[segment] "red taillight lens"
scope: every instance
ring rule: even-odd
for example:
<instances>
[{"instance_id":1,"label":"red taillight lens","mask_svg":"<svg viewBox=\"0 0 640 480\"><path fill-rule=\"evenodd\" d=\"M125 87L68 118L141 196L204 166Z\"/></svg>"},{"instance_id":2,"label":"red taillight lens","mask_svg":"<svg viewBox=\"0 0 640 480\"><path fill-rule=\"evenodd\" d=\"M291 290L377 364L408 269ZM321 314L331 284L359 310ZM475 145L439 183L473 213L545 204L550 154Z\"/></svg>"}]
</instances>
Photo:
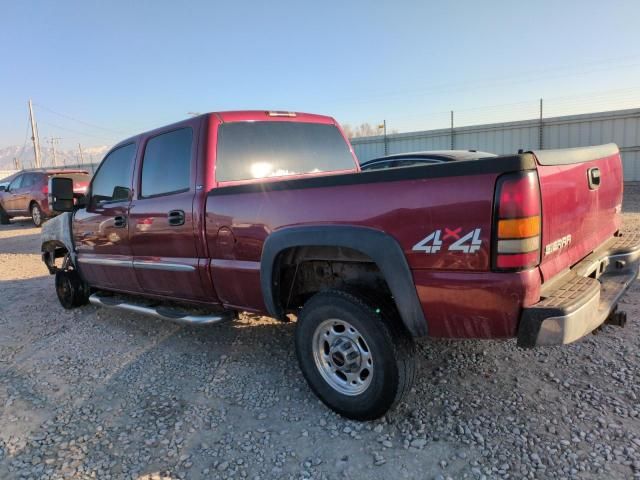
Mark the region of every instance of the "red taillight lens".
<instances>
[{"instance_id":1,"label":"red taillight lens","mask_svg":"<svg viewBox=\"0 0 640 480\"><path fill-rule=\"evenodd\" d=\"M503 176L498 182L499 194L498 211L500 218L519 218L535 216L540 214L540 198L537 175L535 171L520 174Z\"/></svg>"},{"instance_id":2,"label":"red taillight lens","mask_svg":"<svg viewBox=\"0 0 640 480\"><path fill-rule=\"evenodd\" d=\"M48 194L49 190L48 188L48 184L46 184L42 186L42 188L41 192L44 194Z\"/></svg>"},{"instance_id":3,"label":"red taillight lens","mask_svg":"<svg viewBox=\"0 0 640 480\"><path fill-rule=\"evenodd\" d=\"M537 172L533 170L503 175L497 181L495 196L493 244L493 268L499 270L521 270L538 265L540 261L541 215L541 204L539 184Z\"/></svg>"}]
</instances>

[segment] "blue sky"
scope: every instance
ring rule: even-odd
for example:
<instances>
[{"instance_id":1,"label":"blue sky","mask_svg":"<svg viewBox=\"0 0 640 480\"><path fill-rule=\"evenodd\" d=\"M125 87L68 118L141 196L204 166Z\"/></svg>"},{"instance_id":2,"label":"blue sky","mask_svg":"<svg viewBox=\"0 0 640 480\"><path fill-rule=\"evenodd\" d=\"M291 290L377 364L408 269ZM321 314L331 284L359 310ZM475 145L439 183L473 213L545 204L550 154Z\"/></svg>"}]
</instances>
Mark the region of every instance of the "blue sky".
<instances>
[{"instance_id":1,"label":"blue sky","mask_svg":"<svg viewBox=\"0 0 640 480\"><path fill-rule=\"evenodd\" d=\"M287 1L253 2L244 1L79 1L3 1L0 37L0 147L24 143L28 98L34 99L41 137L62 136L62 145L108 145L126 136L184 118L188 112L260 108L286 109L328 114L347 124L387 120L390 127L402 131L447 126L449 109L457 110L457 119L468 122L500 120L500 115L534 115L538 97L545 97L560 113L577 108L598 110L640 106L640 4L636 1L463 1L453 2L407 1L330 1L317 2Z\"/></svg>"}]
</instances>

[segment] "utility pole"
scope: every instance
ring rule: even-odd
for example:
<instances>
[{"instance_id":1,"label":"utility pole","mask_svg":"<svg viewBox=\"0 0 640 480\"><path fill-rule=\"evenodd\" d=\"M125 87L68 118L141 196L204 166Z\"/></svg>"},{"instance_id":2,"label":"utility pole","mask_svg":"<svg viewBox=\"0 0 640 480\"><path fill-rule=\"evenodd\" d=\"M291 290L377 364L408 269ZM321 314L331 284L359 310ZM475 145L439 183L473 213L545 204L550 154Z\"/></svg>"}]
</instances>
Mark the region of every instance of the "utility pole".
<instances>
[{"instance_id":1,"label":"utility pole","mask_svg":"<svg viewBox=\"0 0 640 480\"><path fill-rule=\"evenodd\" d=\"M29 99L28 103L32 133L32 139L34 151L35 163L36 168L41 168L41 154L40 150L39 137L36 123L31 99Z\"/></svg>"},{"instance_id":2,"label":"utility pole","mask_svg":"<svg viewBox=\"0 0 640 480\"><path fill-rule=\"evenodd\" d=\"M544 144L543 137L543 100L544 99L540 98L539 109L539 149L543 149Z\"/></svg>"},{"instance_id":3,"label":"utility pole","mask_svg":"<svg viewBox=\"0 0 640 480\"><path fill-rule=\"evenodd\" d=\"M388 148L387 133L386 120L383 120L383 124L384 140L384 154L385 156L388 155Z\"/></svg>"},{"instance_id":4,"label":"utility pole","mask_svg":"<svg viewBox=\"0 0 640 480\"><path fill-rule=\"evenodd\" d=\"M53 166L56 167L57 165L57 158L56 151L55 147L58 142L59 144L59 140L61 140L61 137L50 137L49 141L51 145L53 161Z\"/></svg>"},{"instance_id":5,"label":"utility pole","mask_svg":"<svg viewBox=\"0 0 640 480\"><path fill-rule=\"evenodd\" d=\"M17 157L14 157L14 166L15 170L20 170L18 161Z\"/></svg>"},{"instance_id":6,"label":"utility pole","mask_svg":"<svg viewBox=\"0 0 640 480\"><path fill-rule=\"evenodd\" d=\"M80 166L84 166L84 161L82 148L80 142L78 145L79 151Z\"/></svg>"}]
</instances>

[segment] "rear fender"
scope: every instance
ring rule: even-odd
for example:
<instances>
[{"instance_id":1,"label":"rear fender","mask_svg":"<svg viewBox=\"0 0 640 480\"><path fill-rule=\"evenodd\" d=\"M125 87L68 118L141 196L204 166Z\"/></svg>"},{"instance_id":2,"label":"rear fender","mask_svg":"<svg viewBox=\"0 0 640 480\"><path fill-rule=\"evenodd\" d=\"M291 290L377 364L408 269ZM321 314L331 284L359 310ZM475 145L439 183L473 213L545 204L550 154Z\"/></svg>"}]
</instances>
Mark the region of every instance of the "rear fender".
<instances>
[{"instance_id":1,"label":"rear fender","mask_svg":"<svg viewBox=\"0 0 640 480\"><path fill-rule=\"evenodd\" d=\"M287 249L295 247L312 246L344 247L358 251L367 256L376 263L386 281L404 325L413 336L427 336L427 324L415 287L412 275L402 249L395 239L381 231L364 227L330 225L283 228L271 234L265 241L261 259L261 285L265 306L272 317L283 319L285 314L283 307L278 301L277 264L279 254Z\"/></svg>"}]
</instances>

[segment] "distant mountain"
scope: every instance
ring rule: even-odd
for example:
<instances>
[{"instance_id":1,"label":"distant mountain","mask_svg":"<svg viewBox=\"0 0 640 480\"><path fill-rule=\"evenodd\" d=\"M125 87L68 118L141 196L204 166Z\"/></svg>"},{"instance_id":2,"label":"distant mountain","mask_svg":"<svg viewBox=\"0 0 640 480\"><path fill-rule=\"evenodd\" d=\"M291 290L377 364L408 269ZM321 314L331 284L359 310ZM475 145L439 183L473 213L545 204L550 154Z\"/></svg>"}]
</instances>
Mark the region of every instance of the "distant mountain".
<instances>
[{"instance_id":1,"label":"distant mountain","mask_svg":"<svg viewBox=\"0 0 640 480\"><path fill-rule=\"evenodd\" d=\"M23 147L17 145L5 147L0 147L0 171L11 170L15 169L14 158L18 158L20 168L34 168L34 156L33 147L27 143L23 151ZM78 149L56 149L57 166L72 165L76 165L80 163L80 158ZM91 147L83 148L84 163L99 163L110 146L97 146ZM53 157L51 149L41 146L42 162L42 167L49 167L53 166Z\"/></svg>"}]
</instances>

